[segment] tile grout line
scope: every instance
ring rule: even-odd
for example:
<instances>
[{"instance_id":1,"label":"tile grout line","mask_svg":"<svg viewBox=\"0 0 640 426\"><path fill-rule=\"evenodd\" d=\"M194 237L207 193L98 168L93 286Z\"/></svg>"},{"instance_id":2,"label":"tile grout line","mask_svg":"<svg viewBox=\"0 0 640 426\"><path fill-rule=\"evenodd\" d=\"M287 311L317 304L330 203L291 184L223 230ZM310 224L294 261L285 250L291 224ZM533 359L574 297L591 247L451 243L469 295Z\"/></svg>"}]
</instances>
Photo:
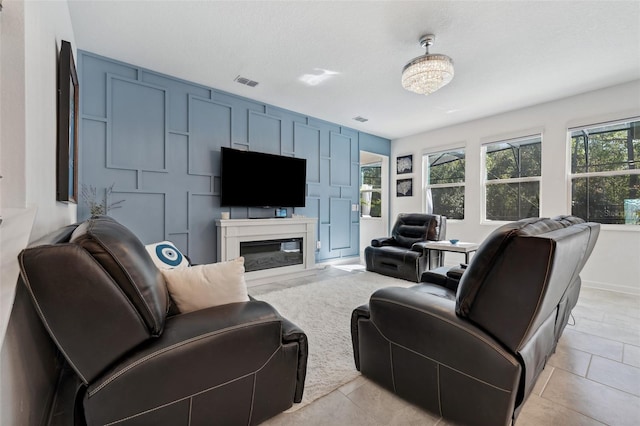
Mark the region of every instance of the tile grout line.
<instances>
[{"instance_id":1,"label":"tile grout line","mask_svg":"<svg viewBox=\"0 0 640 426\"><path fill-rule=\"evenodd\" d=\"M589 360L586 371L585 370L584 378L588 379L589 377L588 378L590 368L593 361L594 354L591 354L589 358ZM614 362L616 362L615 360Z\"/></svg>"},{"instance_id":2,"label":"tile grout line","mask_svg":"<svg viewBox=\"0 0 640 426\"><path fill-rule=\"evenodd\" d=\"M539 396L542 397L542 395L548 384L556 368L552 366L551 365L552 369L549 375L549 376L542 387L542 388L540 391Z\"/></svg>"}]
</instances>

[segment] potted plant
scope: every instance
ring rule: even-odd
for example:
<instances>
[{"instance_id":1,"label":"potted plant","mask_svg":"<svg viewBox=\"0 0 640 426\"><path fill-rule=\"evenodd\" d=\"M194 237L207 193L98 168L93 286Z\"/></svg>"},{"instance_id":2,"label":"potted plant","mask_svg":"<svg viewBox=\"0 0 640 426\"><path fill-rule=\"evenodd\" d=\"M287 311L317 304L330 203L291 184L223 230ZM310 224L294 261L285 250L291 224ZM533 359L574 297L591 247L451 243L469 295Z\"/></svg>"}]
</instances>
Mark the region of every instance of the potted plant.
<instances>
[{"instance_id":1,"label":"potted plant","mask_svg":"<svg viewBox=\"0 0 640 426\"><path fill-rule=\"evenodd\" d=\"M98 200L97 188L91 185L82 184L82 189L81 194L82 198L89 208L91 216L102 215L106 215L109 211L117 208L121 208L125 200L121 200L113 202L108 201L113 191L114 184L106 188L105 195L102 200Z\"/></svg>"}]
</instances>

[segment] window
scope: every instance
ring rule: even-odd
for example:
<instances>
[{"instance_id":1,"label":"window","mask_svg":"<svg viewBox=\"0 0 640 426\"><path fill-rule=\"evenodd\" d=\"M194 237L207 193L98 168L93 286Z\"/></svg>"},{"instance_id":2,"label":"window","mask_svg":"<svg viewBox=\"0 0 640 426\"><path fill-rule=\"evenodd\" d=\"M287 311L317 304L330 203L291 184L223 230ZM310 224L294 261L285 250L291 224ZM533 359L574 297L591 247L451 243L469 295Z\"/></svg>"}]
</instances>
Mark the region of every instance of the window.
<instances>
[{"instance_id":1,"label":"window","mask_svg":"<svg viewBox=\"0 0 640 426\"><path fill-rule=\"evenodd\" d=\"M572 214L587 220L607 224L640 225L640 169L638 169L638 158L640 154L640 121L634 119L627 121L569 130L571 147L571 203Z\"/></svg>"},{"instance_id":2,"label":"window","mask_svg":"<svg viewBox=\"0 0 640 426\"><path fill-rule=\"evenodd\" d=\"M458 149L447 151L423 155L423 168L425 171L425 211L446 216L449 219L464 219L465 177L465 153L464 149Z\"/></svg>"},{"instance_id":3,"label":"window","mask_svg":"<svg viewBox=\"0 0 640 426\"><path fill-rule=\"evenodd\" d=\"M485 220L513 221L529 217L539 217L541 162L541 136L537 135L524 138L502 141L488 144L483 147L486 174L485 179Z\"/></svg>"},{"instance_id":4,"label":"window","mask_svg":"<svg viewBox=\"0 0 640 426\"><path fill-rule=\"evenodd\" d=\"M373 164L364 165L360 167L362 185L360 191L361 217L381 217L381 185L382 163L375 163Z\"/></svg>"}]
</instances>

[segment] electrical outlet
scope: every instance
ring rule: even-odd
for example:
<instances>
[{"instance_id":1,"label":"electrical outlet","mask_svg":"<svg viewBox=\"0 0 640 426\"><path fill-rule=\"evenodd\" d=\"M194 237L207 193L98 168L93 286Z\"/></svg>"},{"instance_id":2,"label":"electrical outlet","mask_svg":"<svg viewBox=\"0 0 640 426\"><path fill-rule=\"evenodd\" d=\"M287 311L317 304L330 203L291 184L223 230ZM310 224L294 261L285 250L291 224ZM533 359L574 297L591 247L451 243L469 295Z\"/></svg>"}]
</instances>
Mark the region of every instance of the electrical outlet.
<instances>
[{"instance_id":1,"label":"electrical outlet","mask_svg":"<svg viewBox=\"0 0 640 426\"><path fill-rule=\"evenodd\" d=\"M321 241L317 241L316 244L316 249L319 249L317 250L321 249Z\"/></svg>"}]
</instances>

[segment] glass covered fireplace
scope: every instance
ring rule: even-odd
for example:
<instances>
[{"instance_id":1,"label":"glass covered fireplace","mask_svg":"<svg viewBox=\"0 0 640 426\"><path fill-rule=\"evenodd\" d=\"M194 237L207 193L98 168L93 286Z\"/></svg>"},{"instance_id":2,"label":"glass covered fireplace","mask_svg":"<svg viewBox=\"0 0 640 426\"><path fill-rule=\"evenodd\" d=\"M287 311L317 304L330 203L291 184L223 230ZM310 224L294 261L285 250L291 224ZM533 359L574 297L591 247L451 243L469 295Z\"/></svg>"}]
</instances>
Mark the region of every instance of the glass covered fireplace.
<instances>
[{"instance_id":1,"label":"glass covered fireplace","mask_svg":"<svg viewBox=\"0 0 640 426\"><path fill-rule=\"evenodd\" d=\"M303 238L288 238L282 239L240 242L240 255L245 258L245 271L248 272L294 265L304 264L303 251Z\"/></svg>"}]
</instances>

